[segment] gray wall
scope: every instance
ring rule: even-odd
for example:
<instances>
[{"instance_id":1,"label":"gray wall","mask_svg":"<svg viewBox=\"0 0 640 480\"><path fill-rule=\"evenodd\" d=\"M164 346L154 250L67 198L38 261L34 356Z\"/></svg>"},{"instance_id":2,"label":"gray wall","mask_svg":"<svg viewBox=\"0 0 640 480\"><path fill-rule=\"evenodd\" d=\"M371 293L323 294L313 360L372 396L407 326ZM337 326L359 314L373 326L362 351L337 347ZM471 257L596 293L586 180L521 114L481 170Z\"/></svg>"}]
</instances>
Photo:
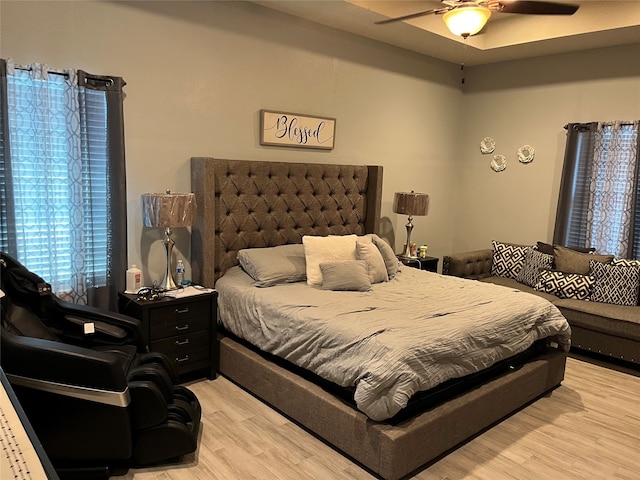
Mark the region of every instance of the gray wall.
<instances>
[{"instance_id":1,"label":"gray wall","mask_svg":"<svg viewBox=\"0 0 640 480\"><path fill-rule=\"evenodd\" d=\"M640 119L640 44L603 49L500 63L473 68L468 76L465 94L460 156L460 176L455 186L458 193L452 247L453 251L463 251L489 247L492 239L526 244L552 240L566 136L563 126L570 122L629 120ZM481 155L479 143L486 135L496 139L496 154L503 154L507 159L507 169L495 174L488 166L493 155ZM535 160L529 164L518 163L517 150L526 144L535 148Z\"/></svg>"},{"instance_id":2,"label":"gray wall","mask_svg":"<svg viewBox=\"0 0 640 480\"><path fill-rule=\"evenodd\" d=\"M43 62L55 68L80 68L94 73L120 75L127 81L125 107L127 169L129 262L142 266L145 284L159 280L164 266L159 231L141 227L140 194L150 191L190 191L189 160L190 156L334 163L375 164L384 165L383 232L401 250L406 219L390 212L394 192L414 189L432 195L429 216L415 218L414 241L430 244L430 255L439 256L455 251L485 247L492 238L508 241L532 241L551 238L564 142L563 125L570 121L640 118L638 46L469 68L464 91L460 87L459 67L320 26L244 2L135 2L0 1L0 55L18 63ZM259 110L264 108L337 118L336 146L331 152L259 146ZM479 153L479 141L485 136L492 136L510 161L506 171L496 175L488 168L489 158ZM536 147L536 158L530 166L517 165L514 152L525 143ZM177 256L189 259L189 234L186 228L175 230Z\"/></svg>"},{"instance_id":3,"label":"gray wall","mask_svg":"<svg viewBox=\"0 0 640 480\"><path fill-rule=\"evenodd\" d=\"M125 106L130 263L142 264L145 283L160 279L163 267L159 232L141 227L140 193L170 190L190 191L189 158L193 156L214 156L225 158L384 165L385 171L383 214L388 217L389 236L399 224L402 232L395 245L400 249L406 220L390 212L394 192L414 189L432 194L431 215L415 221L414 239L434 245L433 254L441 254L450 250L453 196L450 187L456 172L454 148L458 133L449 127L460 118L463 96L456 81L458 70L455 66L297 20L253 4L237 2L1 2L1 55L20 63L43 62L56 67L80 67L91 72L120 75L127 81ZM259 110L263 108L334 117L338 119L334 151L327 152L259 146ZM175 230L177 255L189 258L189 238L185 228Z\"/></svg>"}]
</instances>

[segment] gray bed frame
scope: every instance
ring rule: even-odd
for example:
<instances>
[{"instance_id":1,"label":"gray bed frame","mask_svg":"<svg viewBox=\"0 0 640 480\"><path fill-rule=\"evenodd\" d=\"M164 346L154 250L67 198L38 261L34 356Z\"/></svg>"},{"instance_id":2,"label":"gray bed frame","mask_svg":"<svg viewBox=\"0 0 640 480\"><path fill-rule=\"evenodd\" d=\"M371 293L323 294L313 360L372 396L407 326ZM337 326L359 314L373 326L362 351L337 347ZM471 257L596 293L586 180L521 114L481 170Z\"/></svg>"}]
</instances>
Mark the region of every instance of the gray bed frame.
<instances>
[{"instance_id":1,"label":"gray bed frame","mask_svg":"<svg viewBox=\"0 0 640 480\"><path fill-rule=\"evenodd\" d=\"M466 441L560 385L564 375L566 354L558 350L550 350L530 360L523 365L398 424L372 421L368 417L318 386L223 334L220 338L220 373L293 420L375 474L387 480L403 478L423 468ZM382 167L262 161L230 160L199 157L191 159L192 187L196 197L198 211L196 224L192 230L192 274L194 281L209 287L229 268L237 264L237 251L243 248L263 247L302 242L302 235L356 234L377 233L379 227L382 185Z\"/></svg>"}]
</instances>

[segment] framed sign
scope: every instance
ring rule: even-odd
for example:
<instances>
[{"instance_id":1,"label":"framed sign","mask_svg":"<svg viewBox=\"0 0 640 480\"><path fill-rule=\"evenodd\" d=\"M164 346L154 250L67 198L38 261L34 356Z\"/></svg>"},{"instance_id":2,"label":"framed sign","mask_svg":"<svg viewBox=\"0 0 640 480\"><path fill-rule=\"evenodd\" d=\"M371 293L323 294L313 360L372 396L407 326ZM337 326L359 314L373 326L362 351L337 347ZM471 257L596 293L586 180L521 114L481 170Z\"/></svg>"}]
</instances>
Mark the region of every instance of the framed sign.
<instances>
[{"instance_id":1,"label":"framed sign","mask_svg":"<svg viewBox=\"0 0 640 480\"><path fill-rule=\"evenodd\" d=\"M334 146L336 118L311 116L285 112L277 112L262 109L260 113L261 121L260 144L291 147L308 148L331 150Z\"/></svg>"}]
</instances>

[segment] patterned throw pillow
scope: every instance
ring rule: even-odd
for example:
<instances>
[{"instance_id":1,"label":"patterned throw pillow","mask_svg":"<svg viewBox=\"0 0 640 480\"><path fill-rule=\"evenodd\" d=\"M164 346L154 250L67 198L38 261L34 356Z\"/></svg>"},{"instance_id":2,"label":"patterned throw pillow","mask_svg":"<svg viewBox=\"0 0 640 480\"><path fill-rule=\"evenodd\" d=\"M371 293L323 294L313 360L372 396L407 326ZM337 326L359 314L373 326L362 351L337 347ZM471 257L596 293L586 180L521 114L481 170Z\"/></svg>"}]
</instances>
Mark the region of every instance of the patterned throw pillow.
<instances>
[{"instance_id":1,"label":"patterned throw pillow","mask_svg":"<svg viewBox=\"0 0 640 480\"><path fill-rule=\"evenodd\" d=\"M517 279L520 272L523 266L526 252L529 246L519 246L493 241L492 242L493 248L491 274L493 276Z\"/></svg>"},{"instance_id":2,"label":"patterned throw pillow","mask_svg":"<svg viewBox=\"0 0 640 480\"><path fill-rule=\"evenodd\" d=\"M640 260L636 260L624 259L614 258L611 263L616 266L633 266L640 267Z\"/></svg>"},{"instance_id":3,"label":"patterned throw pillow","mask_svg":"<svg viewBox=\"0 0 640 480\"><path fill-rule=\"evenodd\" d=\"M534 288L539 291L554 295L560 298L571 298L579 300L589 300L595 283L594 277L590 275L584 275L572 273L566 273L558 271L542 270L540 273L540 279Z\"/></svg>"},{"instance_id":4,"label":"patterned throw pillow","mask_svg":"<svg viewBox=\"0 0 640 480\"><path fill-rule=\"evenodd\" d=\"M638 305L638 299L640 284L640 266L629 264L605 264L595 261L590 261L590 266L592 274L596 281L591 299L593 301L621 305L633 306Z\"/></svg>"},{"instance_id":5,"label":"patterned throw pillow","mask_svg":"<svg viewBox=\"0 0 640 480\"><path fill-rule=\"evenodd\" d=\"M540 271L543 269L547 270L552 268L553 260L553 255L542 253L531 247L527 247L523 266L516 280L534 288L540 279Z\"/></svg>"}]
</instances>

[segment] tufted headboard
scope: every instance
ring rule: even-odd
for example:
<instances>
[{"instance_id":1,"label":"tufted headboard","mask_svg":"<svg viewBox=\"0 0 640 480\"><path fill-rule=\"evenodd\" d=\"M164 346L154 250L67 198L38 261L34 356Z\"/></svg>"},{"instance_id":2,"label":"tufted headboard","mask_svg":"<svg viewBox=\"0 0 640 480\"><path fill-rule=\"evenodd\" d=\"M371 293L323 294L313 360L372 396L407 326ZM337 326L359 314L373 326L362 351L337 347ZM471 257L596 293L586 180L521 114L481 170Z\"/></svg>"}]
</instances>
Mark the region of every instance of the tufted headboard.
<instances>
[{"instance_id":1,"label":"tufted headboard","mask_svg":"<svg viewBox=\"0 0 640 480\"><path fill-rule=\"evenodd\" d=\"M382 166L317 164L263 161L231 160L198 157L191 159L192 188L197 200L197 218L192 230L191 243L192 275L194 282L210 287L229 268L237 264L237 251L244 248L267 247L302 242L303 235L334 235L375 233L379 231L382 187Z\"/></svg>"}]
</instances>

